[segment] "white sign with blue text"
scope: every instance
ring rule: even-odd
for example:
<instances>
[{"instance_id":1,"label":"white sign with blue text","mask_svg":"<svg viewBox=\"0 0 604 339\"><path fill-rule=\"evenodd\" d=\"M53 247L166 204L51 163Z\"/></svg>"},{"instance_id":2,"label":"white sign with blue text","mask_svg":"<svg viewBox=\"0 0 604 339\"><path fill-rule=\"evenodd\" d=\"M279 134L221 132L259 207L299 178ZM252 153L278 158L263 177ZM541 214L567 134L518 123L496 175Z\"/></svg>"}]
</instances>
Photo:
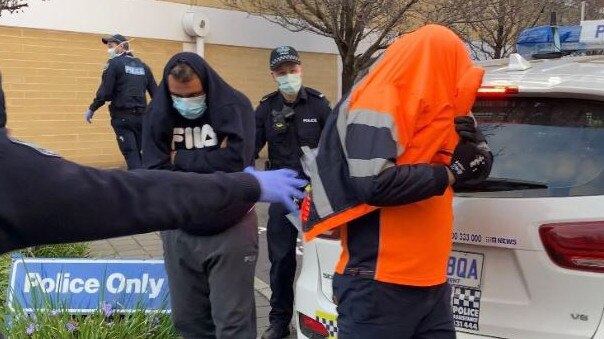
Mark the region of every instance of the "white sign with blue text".
<instances>
[{"instance_id":1,"label":"white sign with blue text","mask_svg":"<svg viewBox=\"0 0 604 339\"><path fill-rule=\"evenodd\" d=\"M122 312L132 312L138 310L149 312L170 312L168 283L163 260L108 260L15 258L13 262L9 279L10 285L6 302L11 310L21 309L27 312L46 308L65 309L73 313L87 313L96 311L104 303L109 303Z\"/></svg>"}]
</instances>

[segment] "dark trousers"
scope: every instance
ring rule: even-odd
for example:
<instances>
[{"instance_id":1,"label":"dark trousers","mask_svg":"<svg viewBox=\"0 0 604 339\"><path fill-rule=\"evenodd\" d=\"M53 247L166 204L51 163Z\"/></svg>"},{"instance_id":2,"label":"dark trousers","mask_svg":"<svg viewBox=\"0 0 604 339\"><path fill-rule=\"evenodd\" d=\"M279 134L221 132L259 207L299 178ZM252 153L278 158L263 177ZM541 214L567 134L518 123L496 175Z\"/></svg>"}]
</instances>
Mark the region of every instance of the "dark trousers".
<instances>
[{"instance_id":1,"label":"dark trousers","mask_svg":"<svg viewBox=\"0 0 604 339\"><path fill-rule=\"evenodd\" d=\"M391 339L452 339L456 337L451 308L451 290L448 284L426 287L416 287L385 283L362 277L335 274L333 284L333 290L337 303L338 321L338 339L363 339L368 338Z\"/></svg>"},{"instance_id":2,"label":"dark trousers","mask_svg":"<svg viewBox=\"0 0 604 339\"><path fill-rule=\"evenodd\" d=\"M270 282L271 292L269 320L271 325L282 328L289 326L293 313L294 292L293 287L296 269L296 250L298 231L285 217L289 212L280 204L271 204L269 208L269 216L267 228L267 236L269 260L271 264L270 273Z\"/></svg>"},{"instance_id":3,"label":"dark trousers","mask_svg":"<svg viewBox=\"0 0 604 339\"><path fill-rule=\"evenodd\" d=\"M176 330L184 339L233 339L256 339L256 320L254 286L255 269L258 251L258 240L257 217L255 211L251 211L235 226L219 234L210 236L195 236L179 230L162 232L162 236L166 271L168 275L173 319Z\"/></svg>"},{"instance_id":4,"label":"dark trousers","mask_svg":"<svg viewBox=\"0 0 604 339\"><path fill-rule=\"evenodd\" d=\"M126 161L128 170L142 168L141 150L142 140L142 133L143 115L141 114L111 112L111 124L115 132L119 148Z\"/></svg>"}]
</instances>

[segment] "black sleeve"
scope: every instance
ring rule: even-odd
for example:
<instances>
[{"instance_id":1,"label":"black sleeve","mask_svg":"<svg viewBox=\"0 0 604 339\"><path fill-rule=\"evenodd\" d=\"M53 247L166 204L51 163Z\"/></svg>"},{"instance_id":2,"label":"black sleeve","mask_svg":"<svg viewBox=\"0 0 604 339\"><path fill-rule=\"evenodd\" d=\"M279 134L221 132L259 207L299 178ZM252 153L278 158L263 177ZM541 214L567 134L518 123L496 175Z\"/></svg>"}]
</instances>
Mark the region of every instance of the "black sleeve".
<instances>
[{"instance_id":1,"label":"black sleeve","mask_svg":"<svg viewBox=\"0 0 604 339\"><path fill-rule=\"evenodd\" d=\"M153 98L157 89L157 83L155 79L151 69L145 63L144 68L145 66L145 72L147 79L147 91L149 94L151 98Z\"/></svg>"},{"instance_id":2,"label":"black sleeve","mask_svg":"<svg viewBox=\"0 0 604 339\"><path fill-rule=\"evenodd\" d=\"M388 206L394 206L412 203L443 194L448 186L448 175L444 166L433 166L425 164L419 164L417 165L405 165L395 166L385 169L378 175L372 178L364 188L362 200L371 205L383 207Z\"/></svg>"},{"instance_id":3,"label":"black sleeve","mask_svg":"<svg viewBox=\"0 0 604 339\"><path fill-rule=\"evenodd\" d=\"M260 104L257 108L255 112L255 128L256 126L255 142L254 159L257 159L261 150L262 150L266 143L265 123L268 109L268 105Z\"/></svg>"},{"instance_id":4,"label":"black sleeve","mask_svg":"<svg viewBox=\"0 0 604 339\"><path fill-rule=\"evenodd\" d=\"M217 171L232 172L240 171L251 164L254 147L254 133L255 135L254 112L250 105L249 107L241 105L231 105L227 109L221 110L220 119L220 123L216 124L215 133L226 136L226 144L222 147L207 151L205 150L178 150L175 157L174 166L175 169L189 172L204 173L212 173Z\"/></svg>"},{"instance_id":5,"label":"black sleeve","mask_svg":"<svg viewBox=\"0 0 604 339\"><path fill-rule=\"evenodd\" d=\"M360 200L374 206L393 206L411 203L426 199L438 195L442 195L448 186L448 174L445 166L432 166L428 164L416 164L396 165L395 160L401 153L397 142L393 137L396 133L396 127L393 119L386 119L380 122L373 121L379 113L366 110L347 117L346 143L345 143L351 187Z\"/></svg>"},{"instance_id":6,"label":"black sleeve","mask_svg":"<svg viewBox=\"0 0 604 339\"><path fill-rule=\"evenodd\" d=\"M0 166L2 170L0 177L0 253L34 245L94 240L180 227L186 230L196 231L205 228L220 227L233 222L228 216L232 214L242 215L247 212L260 195L259 185L253 176L243 173L201 175L166 171L140 170L135 171L101 170L78 165L60 158L44 155L32 148L9 141L0 129Z\"/></svg>"},{"instance_id":7,"label":"black sleeve","mask_svg":"<svg viewBox=\"0 0 604 339\"><path fill-rule=\"evenodd\" d=\"M97 91L96 96L93 100L92 104L89 107L90 110L95 111L104 105L106 101L111 101L113 98L113 94L116 81L116 77L115 64L110 61L106 69L103 71L101 83Z\"/></svg>"}]
</instances>

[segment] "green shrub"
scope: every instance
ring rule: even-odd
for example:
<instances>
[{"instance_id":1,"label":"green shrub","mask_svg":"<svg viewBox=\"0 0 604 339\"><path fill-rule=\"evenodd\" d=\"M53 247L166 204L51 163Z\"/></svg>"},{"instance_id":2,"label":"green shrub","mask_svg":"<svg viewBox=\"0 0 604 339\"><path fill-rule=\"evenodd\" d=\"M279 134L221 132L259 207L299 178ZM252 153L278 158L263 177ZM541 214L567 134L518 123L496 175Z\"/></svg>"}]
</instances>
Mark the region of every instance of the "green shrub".
<instances>
[{"instance_id":1,"label":"green shrub","mask_svg":"<svg viewBox=\"0 0 604 339\"><path fill-rule=\"evenodd\" d=\"M8 337L17 339L26 338L52 339L59 338L102 339L128 338L143 339L167 339L178 338L172 325L169 315L163 313L151 314L146 314L142 311L122 315L118 314L106 315L102 309L92 314L86 315L72 315L64 311L38 311L30 315L17 311L12 314L12 325L6 327L4 331Z\"/></svg>"},{"instance_id":2,"label":"green shrub","mask_svg":"<svg viewBox=\"0 0 604 339\"><path fill-rule=\"evenodd\" d=\"M87 243L72 243L70 244L63 244L51 245L37 246L26 249L22 251L22 254L27 257L50 258L84 258L90 256L90 249Z\"/></svg>"},{"instance_id":3,"label":"green shrub","mask_svg":"<svg viewBox=\"0 0 604 339\"><path fill-rule=\"evenodd\" d=\"M11 258L9 254L0 255L0 312L3 312L5 303L6 294L6 290L8 286L9 271L11 263Z\"/></svg>"},{"instance_id":4,"label":"green shrub","mask_svg":"<svg viewBox=\"0 0 604 339\"><path fill-rule=\"evenodd\" d=\"M142 310L130 314L108 313L106 309L99 309L96 313L85 315L73 315L64 310L52 310L52 307L45 307L49 310L38 310L31 314L27 314L21 310L10 311L5 308L5 300L7 293L9 271L12 261L10 254L0 255L0 331L6 334L8 338L14 339L27 338L53 339L58 338L103 339L125 338L144 339L168 339L177 338L169 315L161 313L147 314ZM20 252L27 257L62 258L79 258L89 256L90 249L86 243L76 243L33 247Z\"/></svg>"}]
</instances>

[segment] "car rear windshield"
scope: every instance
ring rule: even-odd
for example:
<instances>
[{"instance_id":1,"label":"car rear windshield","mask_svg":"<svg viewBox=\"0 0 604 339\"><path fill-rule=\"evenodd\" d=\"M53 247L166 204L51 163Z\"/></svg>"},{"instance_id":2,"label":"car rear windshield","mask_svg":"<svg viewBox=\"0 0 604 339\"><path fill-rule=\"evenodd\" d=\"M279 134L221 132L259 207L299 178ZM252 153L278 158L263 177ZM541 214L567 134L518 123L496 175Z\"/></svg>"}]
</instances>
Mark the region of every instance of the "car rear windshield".
<instances>
[{"instance_id":1,"label":"car rear windshield","mask_svg":"<svg viewBox=\"0 0 604 339\"><path fill-rule=\"evenodd\" d=\"M604 194L604 102L574 99L544 98L510 98L495 100L480 100L475 103L473 111L494 155L494 165L489 180L502 184L509 183L506 188L491 191L498 191L505 196L505 191L525 191L521 196L571 196ZM483 191L489 191L487 185Z\"/></svg>"}]
</instances>

